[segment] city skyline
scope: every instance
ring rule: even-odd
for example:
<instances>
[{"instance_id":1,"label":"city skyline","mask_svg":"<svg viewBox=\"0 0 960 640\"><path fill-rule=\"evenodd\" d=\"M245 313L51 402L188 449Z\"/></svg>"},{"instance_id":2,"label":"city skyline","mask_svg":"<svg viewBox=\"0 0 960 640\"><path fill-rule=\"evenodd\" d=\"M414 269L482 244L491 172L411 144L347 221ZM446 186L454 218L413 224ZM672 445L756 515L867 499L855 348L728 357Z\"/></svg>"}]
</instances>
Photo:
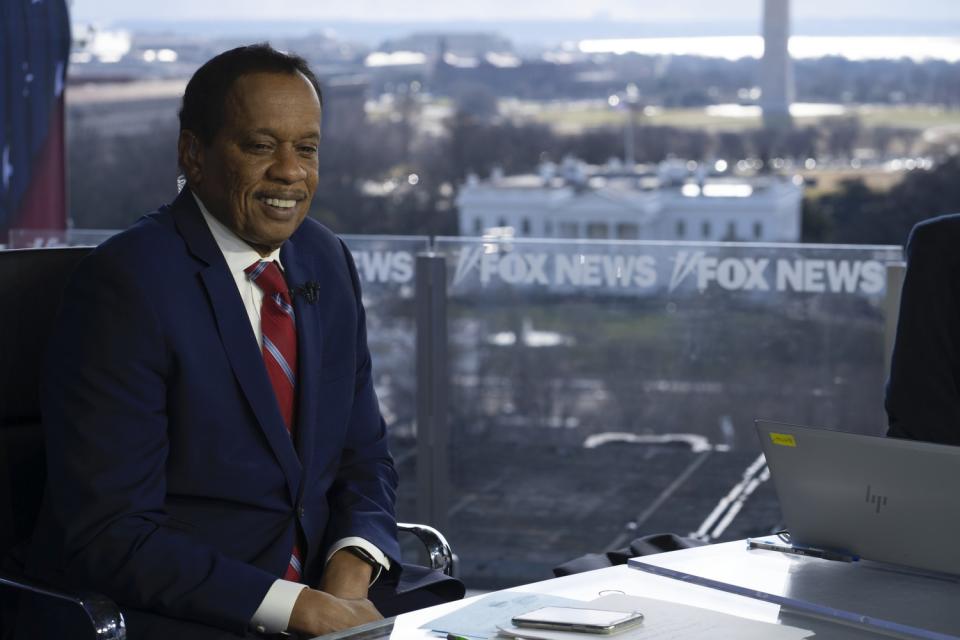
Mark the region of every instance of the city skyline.
<instances>
[{"instance_id":1,"label":"city skyline","mask_svg":"<svg viewBox=\"0 0 960 640\"><path fill-rule=\"evenodd\" d=\"M415 13L411 13L409 5L383 0L361 0L351 3L322 3L312 4L282 0L266 3L254 0L237 0L230 5L229 21L279 21L301 19L371 22L412 22L535 20L595 20L651 22L760 21L762 0L731 0L721 3L710 0L675 0L671 3L623 0L598 0L588 3L577 0L536 0L522 4L507 0L490 0L481 7L433 0L421 0ZM848 19L872 21L908 20L929 22L960 20L960 3L937 0L913 0L908 3L901 0L794 0L790 9L795 20L835 20ZM163 3L131 3L124 0L73 0L70 4L72 17L78 21L114 22L152 20L160 22L194 20L216 20L224 18L223 4L208 1L170 0Z\"/></svg>"}]
</instances>

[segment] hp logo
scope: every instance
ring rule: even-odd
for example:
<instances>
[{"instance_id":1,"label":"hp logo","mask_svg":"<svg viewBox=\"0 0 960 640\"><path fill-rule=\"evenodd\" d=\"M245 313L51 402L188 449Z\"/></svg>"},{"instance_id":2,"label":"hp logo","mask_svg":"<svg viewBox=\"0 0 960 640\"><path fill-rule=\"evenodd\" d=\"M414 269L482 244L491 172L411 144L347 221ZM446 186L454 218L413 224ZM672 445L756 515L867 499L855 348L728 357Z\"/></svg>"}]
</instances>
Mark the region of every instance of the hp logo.
<instances>
[{"instance_id":1,"label":"hp logo","mask_svg":"<svg viewBox=\"0 0 960 640\"><path fill-rule=\"evenodd\" d=\"M879 514L882 507L887 505L887 496L877 494L872 492L872 487L868 484L866 495L865 502L875 505L875 513Z\"/></svg>"}]
</instances>

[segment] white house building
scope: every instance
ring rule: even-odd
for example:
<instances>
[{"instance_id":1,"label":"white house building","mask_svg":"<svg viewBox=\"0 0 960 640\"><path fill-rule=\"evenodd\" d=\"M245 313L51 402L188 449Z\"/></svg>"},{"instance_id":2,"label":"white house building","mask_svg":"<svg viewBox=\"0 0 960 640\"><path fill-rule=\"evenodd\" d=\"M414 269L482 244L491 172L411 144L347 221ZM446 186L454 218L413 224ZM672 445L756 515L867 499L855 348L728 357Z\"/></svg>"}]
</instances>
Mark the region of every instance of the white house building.
<instances>
[{"instance_id":1,"label":"white house building","mask_svg":"<svg viewBox=\"0 0 960 640\"><path fill-rule=\"evenodd\" d=\"M627 173L617 167L591 167L569 159L559 168L549 164L542 167L539 175L504 176L495 170L488 181L471 177L461 187L457 200L459 211L459 233L464 236L494 235L520 237L714 241L798 242L801 230L802 179L773 175L746 177L713 176L678 161L664 162L655 172Z\"/></svg>"}]
</instances>

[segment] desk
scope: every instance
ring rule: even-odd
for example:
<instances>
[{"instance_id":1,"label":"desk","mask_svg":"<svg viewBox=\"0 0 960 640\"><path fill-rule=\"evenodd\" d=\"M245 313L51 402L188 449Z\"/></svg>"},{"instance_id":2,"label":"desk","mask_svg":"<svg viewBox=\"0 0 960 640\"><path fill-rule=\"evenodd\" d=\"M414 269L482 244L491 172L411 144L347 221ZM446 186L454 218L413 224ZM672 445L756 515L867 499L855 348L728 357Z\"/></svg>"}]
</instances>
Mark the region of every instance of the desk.
<instances>
[{"instance_id":1,"label":"desk","mask_svg":"<svg viewBox=\"0 0 960 640\"><path fill-rule=\"evenodd\" d=\"M820 639L857 640L882 637L912 637L907 635L879 634L874 630L786 612L782 615L779 605L657 575L625 566L618 566L516 587L509 591L533 592L560 596L585 601L595 599L605 590L618 590L628 594L690 605L765 622L780 622L814 630ZM371 640L389 637L398 640L436 640L437 636L419 627L424 624L470 603L472 598L414 612L397 617L391 634L381 633L345 632L324 637L333 640ZM649 556L667 565L668 561L684 565L711 561L710 556L718 553L727 558L748 553L744 541Z\"/></svg>"},{"instance_id":2,"label":"desk","mask_svg":"<svg viewBox=\"0 0 960 640\"><path fill-rule=\"evenodd\" d=\"M685 581L714 584L716 588L745 593L749 592L760 598L790 605L781 615L781 622L798 626L806 626L795 611L802 609L809 613L850 620L864 620L869 628L911 638L916 637L937 640L960 637L960 576L937 574L889 564L869 561L841 562L760 549L748 550L743 540L664 554L631 559L629 564L640 570Z\"/></svg>"}]
</instances>

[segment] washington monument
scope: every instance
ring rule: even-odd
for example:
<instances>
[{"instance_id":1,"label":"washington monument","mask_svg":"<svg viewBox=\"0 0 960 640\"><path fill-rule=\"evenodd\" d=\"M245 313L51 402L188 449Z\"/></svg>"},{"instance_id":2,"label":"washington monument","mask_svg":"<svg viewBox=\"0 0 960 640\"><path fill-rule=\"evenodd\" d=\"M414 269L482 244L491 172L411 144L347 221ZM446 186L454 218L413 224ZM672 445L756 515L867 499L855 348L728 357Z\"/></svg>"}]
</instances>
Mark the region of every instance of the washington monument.
<instances>
[{"instance_id":1,"label":"washington monument","mask_svg":"<svg viewBox=\"0 0 960 640\"><path fill-rule=\"evenodd\" d=\"M764 50L761 66L761 104L764 126L768 128L787 128L791 127L790 105L794 99L794 85L792 64L788 48L790 29L789 0L764 0L763 17L763 28Z\"/></svg>"}]
</instances>

